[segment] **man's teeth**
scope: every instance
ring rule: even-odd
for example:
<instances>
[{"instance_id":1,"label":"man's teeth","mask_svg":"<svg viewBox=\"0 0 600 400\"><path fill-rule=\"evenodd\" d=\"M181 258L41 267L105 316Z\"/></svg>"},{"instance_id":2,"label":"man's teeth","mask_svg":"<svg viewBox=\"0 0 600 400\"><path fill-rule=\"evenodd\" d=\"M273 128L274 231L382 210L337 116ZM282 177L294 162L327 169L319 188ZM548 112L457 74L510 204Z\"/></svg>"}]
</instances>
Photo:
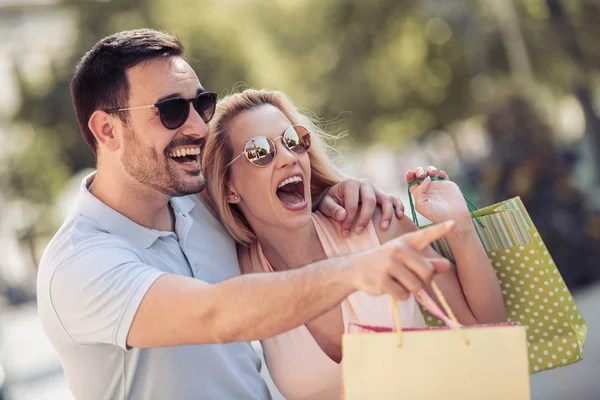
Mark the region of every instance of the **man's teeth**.
<instances>
[{"instance_id":1,"label":"man's teeth","mask_svg":"<svg viewBox=\"0 0 600 400\"><path fill-rule=\"evenodd\" d=\"M292 183L302 182L302 178L299 176L293 176L295 177L288 178L279 184L278 189L281 188L286 185Z\"/></svg>"},{"instance_id":2,"label":"man's teeth","mask_svg":"<svg viewBox=\"0 0 600 400\"><path fill-rule=\"evenodd\" d=\"M169 154L170 157L182 157L188 155L197 155L201 153L200 147L194 147L192 148L188 148L178 149L170 153Z\"/></svg>"}]
</instances>

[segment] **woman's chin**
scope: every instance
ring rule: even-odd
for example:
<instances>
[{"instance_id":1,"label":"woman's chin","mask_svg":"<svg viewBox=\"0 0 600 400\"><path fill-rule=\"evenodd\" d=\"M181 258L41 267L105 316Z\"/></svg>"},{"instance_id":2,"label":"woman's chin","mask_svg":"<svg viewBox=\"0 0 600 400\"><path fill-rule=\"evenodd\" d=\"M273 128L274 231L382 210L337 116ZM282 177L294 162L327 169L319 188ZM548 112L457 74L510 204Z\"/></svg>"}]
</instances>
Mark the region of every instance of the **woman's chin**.
<instances>
[{"instance_id":1,"label":"woman's chin","mask_svg":"<svg viewBox=\"0 0 600 400\"><path fill-rule=\"evenodd\" d=\"M311 223L311 216L312 212L310 207L307 205L300 209L291 210L283 206L282 220L283 224L286 228L293 229L300 229L305 227Z\"/></svg>"}]
</instances>

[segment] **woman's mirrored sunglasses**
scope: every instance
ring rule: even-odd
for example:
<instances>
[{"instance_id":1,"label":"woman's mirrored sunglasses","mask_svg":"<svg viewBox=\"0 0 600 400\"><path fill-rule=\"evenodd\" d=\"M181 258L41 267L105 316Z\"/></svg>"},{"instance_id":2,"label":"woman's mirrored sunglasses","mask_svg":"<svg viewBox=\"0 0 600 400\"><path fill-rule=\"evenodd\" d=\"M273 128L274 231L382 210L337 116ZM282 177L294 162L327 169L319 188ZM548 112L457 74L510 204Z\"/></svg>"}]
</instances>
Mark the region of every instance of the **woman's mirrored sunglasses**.
<instances>
[{"instance_id":1,"label":"woman's mirrored sunglasses","mask_svg":"<svg viewBox=\"0 0 600 400\"><path fill-rule=\"evenodd\" d=\"M229 163L226 167L228 167L243 155L254 165L260 167L264 167L269 165L273 161L277 154L276 146L273 140L264 136L257 136L248 141L242 152ZM293 125L286 129L281 136L275 139L281 139L284 146L289 150L296 153L303 153L309 150L311 143L310 133L307 128L299 125Z\"/></svg>"}]
</instances>

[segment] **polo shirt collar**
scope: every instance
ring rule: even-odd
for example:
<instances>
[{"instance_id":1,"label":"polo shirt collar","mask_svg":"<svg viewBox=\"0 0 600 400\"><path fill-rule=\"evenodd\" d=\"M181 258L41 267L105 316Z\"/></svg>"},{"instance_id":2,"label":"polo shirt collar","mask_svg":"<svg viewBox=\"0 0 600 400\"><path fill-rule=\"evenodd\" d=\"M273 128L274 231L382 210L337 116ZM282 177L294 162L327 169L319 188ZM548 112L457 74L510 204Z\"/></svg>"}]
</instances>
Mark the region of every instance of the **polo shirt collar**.
<instances>
[{"instance_id":1,"label":"polo shirt collar","mask_svg":"<svg viewBox=\"0 0 600 400\"><path fill-rule=\"evenodd\" d=\"M196 206L196 202L189 196L184 196L180 197L175 197L170 200L170 203L176 214L181 214L186 215L190 213L192 209Z\"/></svg>"},{"instance_id":2,"label":"polo shirt collar","mask_svg":"<svg viewBox=\"0 0 600 400\"><path fill-rule=\"evenodd\" d=\"M161 232L157 230L148 228L138 224L107 205L94 196L88 189L89 185L95 177L95 171L83 179L76 205L76 212L95 221L99 224L108 232L123 238L130 242L138 248L148 248L161 236ZM171 199L171 204L174 210L177 218L183 214L187 214L195 207L195 202L187 196Z\"/></svg>"}]
</instances>

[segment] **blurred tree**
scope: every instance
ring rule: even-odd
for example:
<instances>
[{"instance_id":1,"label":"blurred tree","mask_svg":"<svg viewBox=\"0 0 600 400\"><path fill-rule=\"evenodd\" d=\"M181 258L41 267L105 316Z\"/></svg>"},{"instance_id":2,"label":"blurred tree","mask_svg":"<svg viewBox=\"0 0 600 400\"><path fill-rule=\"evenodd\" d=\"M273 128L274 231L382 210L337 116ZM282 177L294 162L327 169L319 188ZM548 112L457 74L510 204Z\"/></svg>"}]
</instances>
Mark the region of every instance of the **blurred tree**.
<instances>
[{"instance_id":1,"label":"blurred tree","mask_svg":"<svg viewBox=\"0 0 600 400\"><path fill-rule=\"evenodd\" d=\"M149 26L148 18L143 11L149 9L146 1L131 0L120 2L74 1L68 0L61 6L68 10L72 10L76 29L74 47L64 46L61 54L49 54L47 58L50 64L49 74L44 81L32 80L27 73L29 65L21 65L19 61L28 61L27 57L15 57L15 73L21 89L21 106L8 130L20 137L20 151L9 152L5 159L5 166L0 171L0 183L6 199L27 203L29 223L19 228L18 237L25 256L30 256L35 264L39 258L39 247L55 231L57 222L51 210L57 197L70 177L81 169L94 166L94 159L90 150L81 138L71 103L69 86L74 68L78 60L100 38L120 29Z\"/></svg>"},{"instance_id":2,"label":"blurred tree","mask_svg":"<svg viewBox=\"0 0 600 400\"><path fill-rule=\"evenodd\" d=\"M36 86L31 84L23 73L24 68L16 68L17 77L21 88L21 108L14 118L15 124L32 128L33 132L13 126L14 131L24 130L27 137L26 147L10 156L6 173L2 178L8 181L8 196L24 199L35 204L47 204L53 200L69 177L75 172L94 165L92 153L81 138L70 99L69 83L77 60L100 38L119 28L125 28L124 17L129 13L136 16L136 20L126 22L141 27L149 24L144 17L143 10L148 8L145 1L135 1L122 2L66 2L64 6L74 8L78 35L74 48L65 48L61 57L50 57L51 71L50 82L45 82L49 89L41 92ZM97 18L100 14L110 15L110 18Z\"/></svg>"},{"instance_id":3,"label":"blurred tree","mask_svg":"<svg viewBox=\"0 0 600 400\"><path fill-rule=\"evenodd\" d=\"M380 141L393 149L400 149L408 139L418 138L430 130L446 128L454 122L485 111L487 104L515 86L510 71L512 52L527 57L528 73L533 84L524 89L539 102L571 93L574 82L582 82L587 89L579 98L585 109L589 130L594 130L592 97L600 63L600 23L600 7L595 0L560 2L556 0L512 0L508 23L498 15L507 10L507 3L497 0L306 0L302 1L198 0L143 0L97 1L63 0L60 6L72 11L76 28L74 43L52 60L51 72L42 89L28 81L23 65L16 65L23 101L11 129L23 136L23 148L10 156L10 166L0 172L0 183L8 189L5 196L25 200L46 211L70 176L83 168L95 166L92 154L80 138L68 90L75 62L101 38L118 30L153 27L177 34L186 46L187 56L204 86L222 94L245 85L283 90L300 106L331 122L342 113L344 121L337 129L348 129L356 143ZM512 112L526 120L510 124L489 123L497 157L495 186L486 186L497 198L523 192L523 197L533 196L543 181L539 175L530 186L522 184L525 175L511 171L522 171L523 165L550 165L560 152L554 145L550 129L518 127L536 125L534 113L521 112L514 102L491 114L490 122L497 111L508 120ZM43 211L26 237L55 228L48 213ZM570 167L560 161L554 167L561 171L550 175L570 185ZM518 49L508 49L507 33L517 27L523 40ZM546 219L550 209L542 207L533 213L535 222ZM502 134L511 138L510 147L502 143ZM519 150L517 139L532 144Z\"/></svg>"},{"instance_id":4,"label":"blurred tree","mask_svg":"<svg viewBox=\"0 0 600 400\"><path fill-rule=\"evenodd\" d=\"M594 106L594 94L592 86L594 69L597 68L598 64L592 65L579 41L578 35L571 21L563 4L560 0L546 0L548 5L555 35L559 41L565 53L575 67L576 73L572 83L573 89L573 93L580 103L584 112L586 124L586 134L590 137L590 141L596 150L594 153L596 155L600 154L600 118ZM591 18L595 20L600 17L600 4L586 4L582 4L582 12L589 18L595 15L598 18ZM600 156L596 156L595 161L596 179L600 178Z\"/></svg>"},{"instance_id":5,"label":"blurred tree","mask_svg":"<svg viewBox=\"0 0 600 400\"><path fill-rule=\"evenodd\" d=\"M482 169L481 184L484 191L492 195L494 202L520 196L568 286L575 287L600 279L600 242L598 213L590 210L584 194L572 183L571 175L574 165L569 154L557 149L552 140L552 129L543 119L532 102L522 95L516 94L498 102L490 111L487 120L487 126L493 145L494 153Z\"/></svg>"},{"instance_id":6,"label":"blurred tree","mask_svg":"<svg viewBox=\"0 0 600 400\"><path fill-rule=\"evenodd\" d=\"M64 0L64 7L72 9L77 20L77 39L73 48L64 50L69 53L68 60L53 65L49 88L42 95L22 77L22 107L15 120L33 127L36 131L28 147L14 156L11 164L25 167L10 169L4 177L16 196L40 203L49 202L71 173L93 165L94 161L79 135L69 96L68 86L74 64L99 38L118 30L150 26L176 33L188 47L188 55L205 86L215 89L231 88L236 82L284 90L300 105L327 119L333 119L341 112L348 111L346 126L351 128L353 138L359 142L382 140L395 147L401 146L407 138L419 136L432 129L440 129L478 110L482 92L481 75L493 77L506 70L505 52L497 49L498 31L485 3L454 0L448 4L434 0L340 0L325 2L310 0L292 3L283 0L268 2L238 0L229 2L183 0L175 6L168 0L84 1ZM487 56L496 62L490 63L468 52L473 45L483 48L485 43L490 49ZM541 38L526 31L526 37L534 55ZM484 41L477 41L466 34L481 31ZM592 22L578 22L578 30L585 31ZM542 66L534 64L535 76ZM486 28L477 31L478 22Z\"/></svg>"}]
</instances>

